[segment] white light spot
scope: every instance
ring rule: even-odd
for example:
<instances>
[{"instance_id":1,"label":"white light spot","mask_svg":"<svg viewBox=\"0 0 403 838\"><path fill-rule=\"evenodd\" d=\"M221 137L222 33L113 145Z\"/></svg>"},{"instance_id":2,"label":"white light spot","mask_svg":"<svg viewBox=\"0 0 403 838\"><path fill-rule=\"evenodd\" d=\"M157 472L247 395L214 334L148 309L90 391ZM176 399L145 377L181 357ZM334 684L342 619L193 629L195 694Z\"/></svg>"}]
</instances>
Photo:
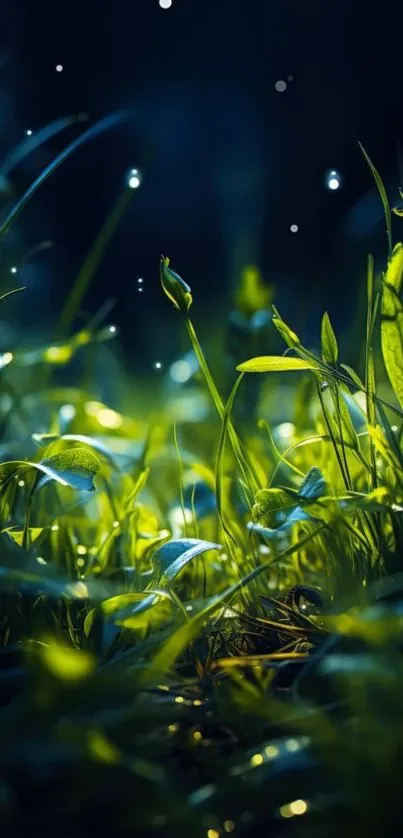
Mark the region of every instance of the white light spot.
<instances>
[{"instance_id":1,"label":"white light spot","mask_svg":"<svg viewBox=\"0 0 403 838\"><path fill-rule=\"evenodd\" d=\"M57 64L55 68L56 70L56 72L60 73L62 72L64 68L62 64Z\"/></svg>"},{"instance_id":2,"label":"white light spot","mask_svg":"<svg viewBox=\"0 0 403 838\"><path fill-rule=\"evenodd\" d=\"M117 429L123 424L123 420L121 415L117 412L111 409L107 408L101 408L97 414L96 418L101 425L109 429Z\"/></svg>"},{"instance_id":3,"label":"white light spot","mask_svg":"<svg viewBox=\"0 0 403 838\"><path fill-rule=\"evenodd\" d=\"M67 422L71 421L75 417L76 413L76 409L74 405L70 404L64 404L60 409L60 415L63 420Z\"/></svg>"},{"instance_id":4,"label":"white light spot","mask_svg":"<svg viewBox=\"0 0 403 838\"><path fill-rule=\"evenodd\" d=\"M293 233L297 233L299 228L297 224L292 224L290 227L290 231Z\"/></svg>"},{"instance_id":5,"label":"white light spot","mask_svg":"<svg viewBox=\"0 0 403 838\"><path fill-rule=\"evenodd\" d=\"M25 481L21 479L18 481L18 485L21 489L22 488L25 486Z\"/></svg>"},{"instance_id":6,"label":"white light spot","mask_svg":"<svg viewBox=\"0 0 403 838\"><path fill-rule=\"evenodd\" d=\"M334 191L338 190L341 185L341 177L336 170L331 170L326 176L326 184L329 190Z\"/></svg>"},{"instance_id":7,"label":"white light spot","mask_svg":"<svg viewBox=\"0 0 403 838\"><path fill-rule=\"evenodd\" d=\"M138 290L137 288L138 293L143 293L144 289L143 287L138 287Z\"/></svg>"},{"instance_id":8,"label":"white light spot","mask_svg":"<svg viewBox=\"0 0 403 838\"><path fill-rule=\"evenodd\" d=\"M171 8L172 4L172 0L159 0L159 4L160 8L167 10L167 9Z\"/></svg>"},{"instance_id":9,"label":"white light spot","mask_svg":"<svg viewBox=\"0 0 403 838\"><path fill-rule=\"evenodd\" d=\"M18 270L16 266L12 266L10 269L10 273L13 274L17 274Z\"/></svg>"},{"instance_id":10,"label":"white light spot","mask_svg":"<svg viewBox=\"0 0 403 838\"><path fill-rule=\"evenodd\" d=\"M140 172L136 169L132 169L130 172L128 180L128 184L129 188L133 189L137 189L141 184L141 177Z\"/></svg>"},{"instance_id":11,"label":"white light spot","mask_svg":"<svg viewBox=\"0 0 403 838\"><path fill-rule=\"evenodd\" d=\"M275 84L275 88L276 92L282 93L283 91L284 93L287 88L287 83L283 80L278 80Z\"/></svg>"},{"instance_id":12,"label":"white light spot","mask_svg":"<svg viewBox=\"0 0 403 838\"><path fill-rule=\"evenodd\" d=\"M27 129L25 132L26 136L32 136L33 132L31 129Z\"/></svg>"},{"instance_id":13,"label":"white light spot","mask_svg":"<svg viewBox=\"0 0 403 838\"><path fill-rule=\"evenodd\" d=\"M183 360L178 360L171 365L170 372L170 376L173 381L180 384L187 382L191 378L192 374L192 367L187 361Z\"/></svg>"},{"instance_id":14,"label":"white light spot","mask_svg":"<svg viewBox=\"0 0 403 838\"><path fill-rule=\"evenodd\" d=\"M139 277L137 280L137 281L139 285L142 284L143 284L144 280L143 278Z\"/></svg>"},{"instance_id":15,"label":"white light spot","mask_svg":"<svg viewBox=\"0 0 403 838\"><path fill-rule=\"evenodd\" d=\"M47 564L46 560L42 557L38 556L36 559L37 562L42 565L46 565Z\"/></svg>"},{"instance_id":16,"label":"white light spot","mask_svg":"<svg viewBox=\"0 0 403 838\"><path fill-rule=\"evenodd\" d=\"M59 528L58 524L53 524L51 527L51 531L53 532L57 532L59 529Z\"/></svg>"},{"instance_id":17,"label":"white light spot","mask_svg":"<svg viewBox=\"0 0 403 838\"><path fill-rule=\"evenodd\" d=\"M7 352L2 355L0 355L0 369L1 369L10 364L13 359L13 355L11 352Z\"/></svg>"},{"instance_id":18,"label":"white light spot","mask_svg":"<svg viewBox=\"0 0 403 838\"><path fill-rule=\"evenodd\" d=\"M114 520L112 525L114 529L118 529L120 526L120 522L118 520Z\"/></svg>"},{"instance_id":19,"label":"white light spot","mask_svg":"<svg viewBox=\"0 0 403 838\"><path fill-rule=\"evenodd\" d=\"M294 81L294 77L293 75L289 75L288 74L287 79L289 82L293 82Z\"/></svg>"},{"instance_id":20,"label":"white light spot","mask_svg":"<svg viewBox=\"0 0 403 838\"><path fill-rule=\"evenodd\" d=\"M116 334L117 329L115 325L110 325L109 328L109 333L112 334Z\"/></svg>"},{"instance_id":21,"label":"white light spot","mask_svg":"<svg viewBox=\"0 0 403 838\"><path fill-rule=\"evenodd\" d=\"M154 370L161 370L163 366L162 362L158 361L155 361L153 365Z\"/></svg>"}]
</instances>

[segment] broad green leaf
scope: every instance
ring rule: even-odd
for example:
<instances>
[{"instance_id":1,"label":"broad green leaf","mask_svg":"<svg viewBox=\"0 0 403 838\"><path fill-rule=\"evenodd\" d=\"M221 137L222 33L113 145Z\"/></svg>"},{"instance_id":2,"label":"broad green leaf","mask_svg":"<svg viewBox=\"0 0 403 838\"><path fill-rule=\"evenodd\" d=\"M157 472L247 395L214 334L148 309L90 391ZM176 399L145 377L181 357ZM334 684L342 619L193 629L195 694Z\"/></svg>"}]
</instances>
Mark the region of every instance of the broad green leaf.
<instances>
[{"instance_id":1,"label":"broad green leaf","mask_svg":"<svg viewBox=\"0 0 403 838\"><path fill-rule=\"evenodd\" d=\"M383 359L390 383L394 391L400 406L403 407L403 306L394 288L384 283L382 295L381 320L381 339Z\"/></svg>"},{"instance_id":2,"label":"broad green leaf","mask_svg":"<svg viewBox=\"0 0 403 838\"><path fill-rule=\"evenodd\" d=\"M198 539L178 539L169 541L157 550L153 557L154 577L160 580L160 583L169 584L186 565L192 560L203 553L212 550L220 550L222 545Z\"/></svg>"},{"instance_id":3,"label":"broad green leaf","mask_svg":"<svg viewBox=\"0 0 403 838\"><path fill-rule=\"evenodd\" d=\"M278 488L261 489L255 496L255 503L252 510L254 521L268 525L272 525L275 519L275 514L280 511L288 510L297 505L298 501L298 495L294 492Z\"/></svg>"},{"instance_id":4,"label":"broad green leaf","mask_svg":"<svg viewBox=\"0 0 403 838\"><path fill-rule=\"evenodd\" d=\"M0 466L0 483L3 483L13 475L22 473L32 468L44 475L37 486L42 485L49 480L54 480L64 486L69 486L78 490L95 491L93 480L100 467L100 463L93 453L85 448L74 448L46 458L39 462L33 462L21 460L4 462Z\"/></svg>"},{"instance_id":5,"label":"broad green leaf","mask_svg":"<svg viewBox=\"0 0 403 838\"><path fill-rule=\"evenodd\" d=\"M338 344L327 312L325 312L322 319L321 334L322 358L325 363L335 366L338 358Z\"/></svg>"},{"instance_id":6,"label":"broad green leaf","mask_svg":"<svg viewBox=\"0 0 403 838\"><path fill-rule=\"evenodd\" d=\"M86 448L78 447L57 454L42 460L39 465L46 469L45 473L49 478L57 480L78 490L95 491L94 479L100 468L100 463L93 453Z\"/></svg>"},{"instance_id":7,"label":"broad green leaf","mask_svg":"<svg viewBox=\"0 0 403 838\"><path fill-rule=\"evenodd\" d=\"M249 360L237 366L237 371L247 373L257 373L278 372L307 370L318 370L319 368L312 363L303 359L284 356L261 356Z\"/></svg>"}]
</instances>

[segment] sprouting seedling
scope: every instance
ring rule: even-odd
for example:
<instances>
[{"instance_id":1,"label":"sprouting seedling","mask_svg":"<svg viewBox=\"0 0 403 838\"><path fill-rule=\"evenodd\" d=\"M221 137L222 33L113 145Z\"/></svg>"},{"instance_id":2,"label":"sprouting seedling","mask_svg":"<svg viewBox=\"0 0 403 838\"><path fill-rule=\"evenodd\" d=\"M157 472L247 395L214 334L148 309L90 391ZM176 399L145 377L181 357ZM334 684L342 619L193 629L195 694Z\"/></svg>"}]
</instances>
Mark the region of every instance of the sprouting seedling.
<instances>
[{"instance_id":1,"label":"sprouting seedling","mask_svg":"<svg viewBox=\"0 0 403 838\"><path fill-rule=\"evenodd\" d=\"M225 421L225 408L211 373L193 325L189 315L189 311L193 301L191 289L184 280L169 267L170 261L167 257L161 256L160 263L160 277L162 286L166 295L171 301L176 309L182 312L191 344L215 406L221 421ZM259 482L252 468L245 457L240 441L231 420L228 420L228 433L235 455L244 477L253 494L259 486Z\"/></svg>"}]
</instances>

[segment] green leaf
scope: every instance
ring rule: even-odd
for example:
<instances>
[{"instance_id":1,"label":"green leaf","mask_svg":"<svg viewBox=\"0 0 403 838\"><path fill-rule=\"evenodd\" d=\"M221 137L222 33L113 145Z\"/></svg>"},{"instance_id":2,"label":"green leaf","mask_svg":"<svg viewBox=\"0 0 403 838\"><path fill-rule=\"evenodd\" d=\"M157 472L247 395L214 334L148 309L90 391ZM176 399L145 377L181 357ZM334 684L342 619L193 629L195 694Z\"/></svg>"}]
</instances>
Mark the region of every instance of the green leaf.
<instances>
[{"instance_id":1,"label":"green leaf","mask_svg":"<svg viewBox=\"0 0 403 838\"><path fill-rule=\"evenodd\" d=\"M275 326L278 331L289 348L294 347L300 346L300 341L298 336L291 329L282 319L277 309L273 305L273 313L272 322Z\"/></svg>"},{"instance_id":2,"label":"green leaf","mask_svg":"<svg viewBox=\"0 0 403 838\"><path fill-rule=\"evenodd\" d=\"M403 243L397 243L394 248L391 256L389 260L386 272L384 278L386 284L394 289L397 294L399 294L401 290L403 273Z\"/></svg>"},{"instance_id":3,"label":"green leaf","mask_svg":"<svg viewBox=\"0 0 403 838\"><path fill-rule=\"evenodd\" d=\"M254 521L271 526L275 520L275 516L277 512L293 508L298 502L298 497L297 493L278 488L263 489L258 491L255 498L255 503L252 510Z\"/></svg>"},{"instance_id":4,"label":"green leaf","mask_svg":"<svg viewBox=\"0 0 403 838\"><path fill-rule=\"evenodd\" d=\"M378 172L361 143L358 143L371 171L377 186L383 206L385 218L388 240L389 250L390 254L392 250L392 231L391 212L389 202L383 182Z\"/></svg>"},{"instance_id":5,"label":"green leaf","mask_svg":"<svg viewBox=\"0 0 403 838\"><path fill-rule=\"evenodd\" d=\"M381 322L381 342L383 359L390 383L401 407L403 407L403 306L394 288L384 283L382 295Z\"/></svg>"},{"instance_id":6,"label":"green leaf","mask_svg":"<svg viewBox=\"0 0 403 838\"><path fill-rule=\"evenodd\" d=\"M284 356L260 356L249 360L237 366L237 371L247 373L257 373L278 372L307 370L319 370L319 368L312 363L303 359Z\"/></svg>"},{"instance_id":7,"label":"green leaf","mask_svg":"<svg viewBox=\"0 0 403 838\"><path fill-rule=\"evenodd\" d=\"M338 358L338 344L327 312L325 312L322 319L321 334L322 356L324 362L335 366Z\"/></svg>"},{"instance_id":8,"label":"green leaf","mask_svg":"<svg viewBox=\"0 0 403 838\"><path fill-rule=\"evenodd\" d=\"M36 488L42 486L49 480L54 480L64 486L69 486L78 490L95 491L93 480L100 468L99 460L87 448L74 448L46 458L39 462L34 462L22 460L10 461L0 464L0 484L4 483L15 474L20 474L32 468L44 476L39 480Z\"/></svg>"},{"instance_id":9,"label":"green leaf","mask_svg":"<svg viewBox=\"0 0 403 838\"><path fill-rule=\"evenodd\" d=\"M362 381L358 375L355 370L346 364L340 364L341 368L343 368L348 374L353 382L357 387L361 391L365 391L365 387Z\"/></svg>"},{"instance_id":10,"label":"green leaf","mask_svg":"<svg viewBox=\"0 0 403 838\"><path fill-rule=\"evenodd\" d=\"M24 531L11 528L4 529L2 532L6 533L18 546L22 546L23 542L24 535ZM30 539L30 544L33 544L36 539L41 535L44 529L43 527L30 527L29 530Z\"/></svg>"},{"instance_id":11,"label":"green leaf","mask_svg":"<svg viewBox=\"0 0 403 838\"><path fill-rule=\"evenodd\" d=\"M93 453L86 448L81 447L77 447L46 458L36 465L41 467L44 472L49 479L54 479L63 484L78 490L95 491L94 479L100 468L100 463Z\"/></svg>"},{"instance_id":12,"label":"green leaf","mask_svg":"<svg viewBox=\"0 0 403 838\"><path fill-rule=\"evenodd\" d=\"M207 551L221 549L221 545L214 543L197 539L179 539L169 541L157 550L153 557L154 571L154 576L163 584L169 584L177 575L191 560Z\"/></svg>"},{"instance_id":13,"label":"green leaf","mask_svg":"<svg viewBox=\"0 0 403 838\"><path fill-rule=\"evenodd\" d=\"M299 505L294 507L287 517L286 521L279 526L274 528L262 526L262 525L251 522L247 524L247 528L251 531L270 539L275 539L287 533L294 525L304 522L310 522L314 523L321 522L321 519L312 515Z\"/></svg>"}]
</instances>

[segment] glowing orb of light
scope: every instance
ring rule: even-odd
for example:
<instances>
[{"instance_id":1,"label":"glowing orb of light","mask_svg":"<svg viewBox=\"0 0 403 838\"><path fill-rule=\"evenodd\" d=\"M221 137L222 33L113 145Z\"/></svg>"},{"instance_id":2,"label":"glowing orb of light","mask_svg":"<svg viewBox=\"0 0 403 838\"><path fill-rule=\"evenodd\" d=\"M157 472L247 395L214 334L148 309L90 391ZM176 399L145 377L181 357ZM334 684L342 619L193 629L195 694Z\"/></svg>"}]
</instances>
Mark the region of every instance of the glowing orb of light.
<instances>
[{"instance_id":1,"label":"glowing orb of light","mask_svg":"<svg viewBox=\"0 0 403 838\"><path fill-rule=\"evenodd\" d=\"M172 0L159 0L159 6L163 9L167 9L171 8L172 4Z\"/></svg>"},{"instance_id":2,"label":"glowing orb of light","mask_svg":"<svg viewBox=\"0 0 403 838\"><path fill-rule=\"evenodd\" d=\"M331 191L335 191L339 189L341 185L341 176L336 170L332 170L327 173L326 178L326 184L327 188Z\"/></svg>"},{"instance_id":3,"label":"glowing orb of light","mask_svg":"<svg viewBox=\"0 0 403 838\"><path fill-rule=\"evenodd\" d=\"M26 136L32 136L33 132L32 129L27 129L25 132Z\"/></svg>"},{"instance_id":4,"label":"glowing orb of light","mask_svg":"<svg viewBox=\"0 0 403 838\"><path fill-rule=\"evenodd\" d=\"M62 64L57 64L55 68L56 70L56 72L60 73L62 72L64 68Z\"/></svg>"},{"instance_id":5,"label":"glowing orb of light","mask_svg":"<svg viewBox=\"0 0 403 838\"><path fill-rule=\"evenodd\" d=\"M138 189L141 184L141 176L138 170L136 169L132 169L129 174L128 180L128 184L129 188L134 189Z\"/></svg>"},{"instance_id":6,"label":"glowing orb of light","mask_svg":"<svg viewBox=\"0 0 403 838\"><path fill-rule=\"evenodd\" d=\"M275 89L276 91L282 93L283 91L284 93L287 88L287 83L283 80L277 80L275 84Z\"/></svg>"},{"instance_id":7,"label":"glowing orb of light","mask_svg":"<svg viewBox=\"0 0 403 838\"><path fill-rule=\"evenodd\" d=\"M299 228L297 224L292 224L290 227L290 231L293 233L297 233Z\"/></svg>"}]
</instances>

